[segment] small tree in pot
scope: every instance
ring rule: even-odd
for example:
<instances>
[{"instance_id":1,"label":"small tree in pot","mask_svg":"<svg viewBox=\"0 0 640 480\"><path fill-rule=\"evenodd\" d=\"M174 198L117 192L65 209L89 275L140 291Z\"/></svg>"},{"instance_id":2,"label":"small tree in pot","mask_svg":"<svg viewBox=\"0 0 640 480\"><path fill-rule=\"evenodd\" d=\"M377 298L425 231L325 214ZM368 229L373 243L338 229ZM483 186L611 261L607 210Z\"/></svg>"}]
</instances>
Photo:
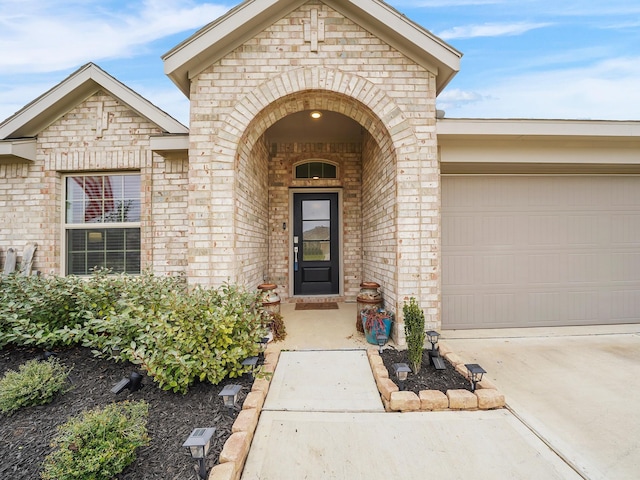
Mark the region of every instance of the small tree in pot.
<instances>
[{"instance_id":1,"label":"small tree in pot","mask_svg":"<svg viewBox=\"0 0 640 480\"><path fill-rule=\"evenodd\" d=\"M422 360L425 336L425 320L423 311L416 302L415 298L411 297L408 304L405 302L403 306L404 327L408 350L407 353L410 366L415 375L420 371Z\"/></svg>"}]
</instances>

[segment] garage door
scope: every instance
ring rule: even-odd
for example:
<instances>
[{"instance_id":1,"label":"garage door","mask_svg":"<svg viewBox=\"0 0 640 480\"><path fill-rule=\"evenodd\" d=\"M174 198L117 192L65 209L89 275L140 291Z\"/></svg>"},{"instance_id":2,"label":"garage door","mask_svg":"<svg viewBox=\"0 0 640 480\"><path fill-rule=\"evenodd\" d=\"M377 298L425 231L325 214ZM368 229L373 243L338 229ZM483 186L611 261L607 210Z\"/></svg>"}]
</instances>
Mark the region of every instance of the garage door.
<instances>
[{"instance_id":1,"label":"garage door","mask_svg":"<svg viewBox=\"0 0 640 480\"><path fill-rule=\"evenodd\" d=\"M442 279L443 305L442 322L445 329L634 323L640 321L640 176L449 176L442 180L442 232L443 252Z\"/></svg>"}]
</instances>

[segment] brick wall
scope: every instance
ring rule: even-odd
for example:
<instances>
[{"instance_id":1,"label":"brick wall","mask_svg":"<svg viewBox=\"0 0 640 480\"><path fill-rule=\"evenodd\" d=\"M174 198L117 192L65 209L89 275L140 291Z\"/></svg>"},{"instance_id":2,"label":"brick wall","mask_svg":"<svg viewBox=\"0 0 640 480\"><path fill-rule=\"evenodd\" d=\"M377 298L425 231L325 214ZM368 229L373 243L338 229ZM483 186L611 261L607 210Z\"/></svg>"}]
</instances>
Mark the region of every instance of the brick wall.
<instances>
[{"instance_id":1,"label":"brick wall","mask_svg":"<svg viewBox=\"0 0 640 480\"><path fill-rule=\"evenodd\" d=\"M354 300L359 290L359 284L362 280L361 231L361 143L327 143L323 144L309 143L282 143L270 145L272 154L269 167L269 280L277 284L282 298L286 299L292 290L289 280L290 275L292 218L290 218L290 193L292 188L298 191L311 188L342 189L342 202L340 214L342 237L342 247L344 293L343 297L348 300ZM296 164L310 160L326 161L337 165L337 179L295 179L294 169ZM283 222L288 226L283 230Z\"/></svg>"},{"instance_id":2,"label":"brick wall","mask_svg":"<svg viewBox=\"0 0 640 480\"><path fill-rule=\"evenodd\" d=\"M261 283L268 274L268 219L269 215L268 172L269 155L265 142L256 142L253 149L248 156L240 155L237 169L235 191L235 230L234 234L235 244L234 248L237 272L236 277L239 283L253 287Z\"/></svg>"},{"instance_id":3,"label":"brick wall","mask_svg":"<svg viewBox=\"0 0 640 480\"><path fill-rule=\"evenodd\" d=\"M189 273L193 280L215 284L227 279L238 280L240 271L232 262L233 252L244 258L259 250L237 251L232 230L224 231L214 228L235 215L235 189L244 183L236 180L236 167L254 169L248 153L271 125L290 113L311 109L328 109L348 116L358 122L369 132L370 138L361 149L363 154L360 198L348 205L350 218L358 207L380 227L378 233L364 221L359 227L348 224L349 230L367 229L360 243L353 244L354 252L364 251L359 263L362 272L345 272L346 293L350 298L362 277L372 280L380 279L393 310L399 311L405 299L415 296L424 307L430 324L439 322L439 187L435 131L435 77L431 74L368 32L325 5L313 1L305 4L194 77L191 86L192 115L191 119L189 217L192 238L189 243ZM281 286L289 275L284 269L287 245L276 230L284 211L271 208L269 274ZM317 9L325 24L325 39L314 52L304 35L304 24L311 19L311 9ZM287 170L280 159L270 161L269 199L281 194L273 183L274 176ZM199 247L205 238L218 247L208 255ZM216 209L206 207L215 203Z\"/></svg>"},{"instance_id":4,"label":"brick wall","mask_svg":"<svg viewBox=\"0 0 640 480\"><path fill-rule=\"evenodd\" d=\"M142 183L142 211L141 226L142 268L167 273L184 270L186 262L186 204L187 182L186 158L167 160L154 156L149 149L149 135L162 133L158 128L106 93L98 92L71 110L40 133L37 140L37 158L34 163L0 164L0 225L0 246L4 254L10 245L21 251L27 242L38 242L38 247L33 268L46 273L64 273L62 224L63 220L64 173L89 172L140 171Z\"/></svg>"}]
</instances>

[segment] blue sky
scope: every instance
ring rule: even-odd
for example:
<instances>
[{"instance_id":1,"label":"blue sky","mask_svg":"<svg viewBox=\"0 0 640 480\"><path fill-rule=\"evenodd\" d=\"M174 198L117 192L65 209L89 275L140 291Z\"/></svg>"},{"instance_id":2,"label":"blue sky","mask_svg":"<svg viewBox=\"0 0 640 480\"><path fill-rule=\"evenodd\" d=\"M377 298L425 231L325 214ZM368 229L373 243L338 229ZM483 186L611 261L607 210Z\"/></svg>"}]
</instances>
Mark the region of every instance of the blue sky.
<instances>
[{"instance_id":1,"label":"blue sky","mask_svg":"<svg viewBox=\"0 0 640 480\"><path fill-rule=\"evenodd\" d=\"M478 118L536 118L640 120L640 0L395 0L388 3L463 53L461 70L438 99L438 108L445 110L447 117ZM188 125L188 101L163 73L162 55L203 26L226 12L239 2L222 3L192 0L48 0L0 0L0 122L58 83L82 65L91 61L182 122Z\"/></svg>"}]
</instances>

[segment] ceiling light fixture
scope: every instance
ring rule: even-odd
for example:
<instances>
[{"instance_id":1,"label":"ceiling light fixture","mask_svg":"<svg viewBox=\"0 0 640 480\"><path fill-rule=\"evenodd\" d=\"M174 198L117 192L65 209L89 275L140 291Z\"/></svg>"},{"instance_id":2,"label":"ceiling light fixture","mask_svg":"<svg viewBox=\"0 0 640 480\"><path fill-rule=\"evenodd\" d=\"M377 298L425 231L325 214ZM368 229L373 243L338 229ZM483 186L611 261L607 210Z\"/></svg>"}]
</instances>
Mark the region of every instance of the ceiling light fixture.
<instances>
[{"instance_id":1,"label":"ceiling light fixture","mask_svg":"<svg viewBox=\"0 0 640 480\"><path fill-rule=\"evenodd\" d=\"M312 111L310 115L313 119L318 119L322 117L322 112L318 111Z\"/></svg>"}]
</instances>

